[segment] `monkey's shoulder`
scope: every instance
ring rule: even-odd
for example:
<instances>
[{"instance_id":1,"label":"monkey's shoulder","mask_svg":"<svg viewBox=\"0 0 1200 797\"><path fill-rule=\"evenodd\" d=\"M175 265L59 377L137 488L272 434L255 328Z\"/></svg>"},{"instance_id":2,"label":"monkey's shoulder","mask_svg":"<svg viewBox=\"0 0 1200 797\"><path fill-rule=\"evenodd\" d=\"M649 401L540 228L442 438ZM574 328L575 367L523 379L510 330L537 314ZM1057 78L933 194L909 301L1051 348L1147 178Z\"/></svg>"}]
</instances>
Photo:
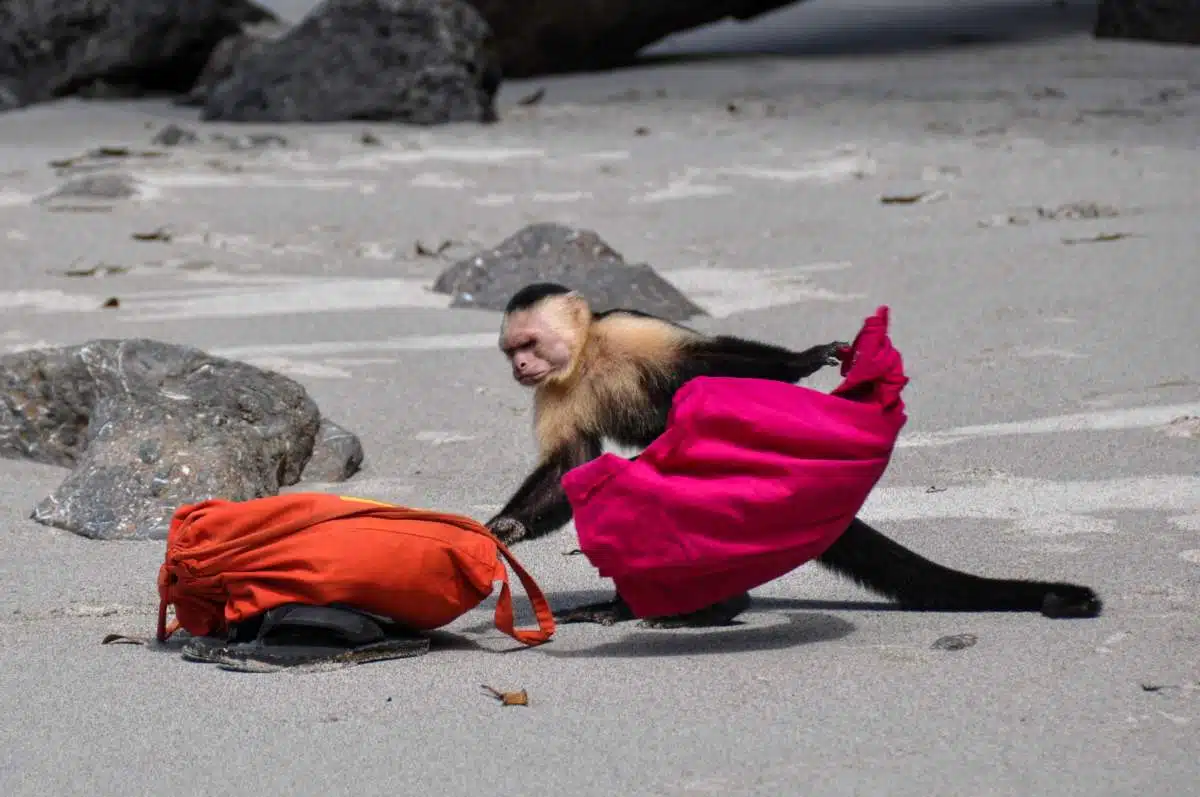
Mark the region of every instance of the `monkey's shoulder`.
<instances>
[{"instance_id":1,"label":"monkey's shoulder","mask_svg":"<svg viewBox=\"0 0 1200 797\"><path fill-rule=\"evenodd\" d=\"M626 310L611 310L594 315L591 334L597 344L590 353L593 358L605 363L621 363L634 361L644 366L654 367L674 362L685 345L703 337L699 332L667 320L638 311Z\"/></svg>"}]
</instances>

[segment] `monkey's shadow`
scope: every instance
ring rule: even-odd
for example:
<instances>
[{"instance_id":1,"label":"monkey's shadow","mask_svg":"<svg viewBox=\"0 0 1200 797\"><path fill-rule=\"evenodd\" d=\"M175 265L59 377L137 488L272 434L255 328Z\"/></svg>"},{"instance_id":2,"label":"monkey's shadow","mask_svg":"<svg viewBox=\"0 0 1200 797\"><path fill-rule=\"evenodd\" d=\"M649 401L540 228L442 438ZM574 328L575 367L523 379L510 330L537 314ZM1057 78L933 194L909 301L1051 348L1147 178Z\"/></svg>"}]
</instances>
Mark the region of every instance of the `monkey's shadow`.
<instances>
[{"instance_id":1,"label":"monkey's shadow","mask_svg":"<svg viewBox=\"0 0 1200 797\"><path fill-rule=\"evenodd\" d=\"M755 598L747 612L751 613L765 610L784 615L786 622L762 626L746 624L743 614L728 626L708 628L656 629L639 628L637 619L602 629L618 637L609 642L576 650L554 649L552 645L540 649L544 655L560 658L580 658L603 657L626 658L731 654L792 648L814 643L834 641L846 637L856 629L855 624L829 611L893 609L891 604ZM547 594L547 599L556 611L612 598L611 593L584 591ZM573 624L559 624L559 633Z\"/></svg>"}]
</instances>

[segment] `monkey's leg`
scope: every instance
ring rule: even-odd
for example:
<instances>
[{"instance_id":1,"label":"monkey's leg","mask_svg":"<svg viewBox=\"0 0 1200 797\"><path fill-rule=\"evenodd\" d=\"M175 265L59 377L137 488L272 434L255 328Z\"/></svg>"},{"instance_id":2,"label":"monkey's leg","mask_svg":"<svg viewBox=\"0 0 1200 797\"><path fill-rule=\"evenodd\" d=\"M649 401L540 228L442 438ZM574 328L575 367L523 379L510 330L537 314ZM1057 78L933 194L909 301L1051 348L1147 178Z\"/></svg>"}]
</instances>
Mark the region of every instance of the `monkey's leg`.
<instances>
[{"instance_id":1,"label":"monkey's leg","mask_svg":"<svg viewBox=\"0 0 1200 797\"><path fill-rule=\"evenodd\" d=\"M748 608L751 602L748 592L733 597L690 613L647 618L639 623L639 627L659 629L714 627L730 625L734 619Z\"/></svg>"},{"instance_id":2,"label":"monkey's leg","mask_svg":"<svg viewBox=\"0 0 1200 797\"><path fill-rule=\"evenodd\" d=\"M982 577L945 567L922 557L883 535L856 517L844 533L816 560L823 566L856 582L864 588L890 599L904 608L918 611L1037 612L1052 618L1088 618L1100 615L1103 607L1102 600L1091 588L1070 583Z\"/></svg>"},{"instance_id":3,"label":"monkey's leg","mask_svg":"<svg viewBox=\"0 0 1200 797\"><path fill-rule=\"evenodd\" d=\"M728 336L718 336L692 347L690 357L701 373L716 376L767 379L795 383L810 376L825 367L838 365L842 362L838 356L838 351L851 345L840 340L815 346L796 352L780 346Z\"/></svg>"}]
</instances>

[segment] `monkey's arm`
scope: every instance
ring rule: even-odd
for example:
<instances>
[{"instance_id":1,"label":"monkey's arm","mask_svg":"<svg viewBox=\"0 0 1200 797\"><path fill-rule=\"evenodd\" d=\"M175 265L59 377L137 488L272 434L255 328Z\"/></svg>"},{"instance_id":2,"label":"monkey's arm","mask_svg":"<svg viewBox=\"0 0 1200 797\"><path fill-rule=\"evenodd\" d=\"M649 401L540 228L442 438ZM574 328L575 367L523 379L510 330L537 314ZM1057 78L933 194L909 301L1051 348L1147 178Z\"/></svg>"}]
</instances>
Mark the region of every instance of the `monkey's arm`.
<instances>
[{"instance_id":1,"label":"monkey's arm","mask_svg":"<svg viewBox=\"0 0 1200 797\"><path fill-rule=\"evenodd\" d=\"M717 336L689 346L688 358L693 375L707 375L727 377L760 378L795 383L828 365L836 365L840 362L835 353L850 344L837 341L812 347L798 352L779 346L728 336Z\"/></svg>"},{"instance_id":2,"label":"monkey's arm","mask_svg":"<svg viewBox=\"0 0 1200 797\"><path fill-rule=\"evenodd\" d=\"M568 471L600 456L603 451L600 439L592 436L582 436L549 453L525 480L501 511L486 524L506 545L519 540L539 537L559 529L571 519L572 511L561 484L561 479Z\"/></svg>"}]
</instances>

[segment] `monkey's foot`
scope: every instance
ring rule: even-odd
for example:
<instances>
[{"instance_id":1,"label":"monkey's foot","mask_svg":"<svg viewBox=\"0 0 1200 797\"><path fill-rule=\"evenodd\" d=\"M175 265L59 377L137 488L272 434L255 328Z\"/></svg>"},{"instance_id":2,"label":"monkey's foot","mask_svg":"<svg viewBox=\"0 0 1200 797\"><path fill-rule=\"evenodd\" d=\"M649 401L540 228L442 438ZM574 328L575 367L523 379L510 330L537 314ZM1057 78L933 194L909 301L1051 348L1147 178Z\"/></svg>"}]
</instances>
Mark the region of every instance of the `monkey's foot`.
<instances>
[{"instance_id":1,"label":"monkey's foot","mask_svg":"<svg viewBox=\"0 0 1200 797\"><path fill-rule=\"evenodd\" d=\"M639 627L657 629L712 627L731 625L734 619L748 608L751 601L748 593L743 593L737 596L690 613L647 618L638 623Z\"/></svg>"},{"instance_id":2,"label":"monkey's foot","mask_svg":"<svg viewBox=\"0 0 1200 797\"><path fill-rule=\"evenodd\" d=\"M527 534L527 528L522 522L510 517L499 517L490 522L487 526L493 535L505 545L509 546L523 539Z\"/></svg>"},{"instance_id":3,"label":"monkey's foot","mask_svg":"<svg viewBox=\"0 0 1200 797\"><path fill-rule=\"evenodd\" d=\"M564 611L555 615L556 619L563 623L593 623L608 626L621 622L634 619L633 613L620 597L616 596L613 600L586 605Z\"/></svg>"},{"instance_id":4,"label":"monkey's foot","mask_svg":"<svg viewBox=\"0 0 1200 797\"><path fill-rule=\"evenodd\" d=\"M1041 613L1046 617L1058 619L1069 619L1095 617L1102 613L1103 603L1093 590L1087 587L1069 584L1056 584L1051 591L1047 592L1042 602Z\"/></svg>"}]
</instances>

